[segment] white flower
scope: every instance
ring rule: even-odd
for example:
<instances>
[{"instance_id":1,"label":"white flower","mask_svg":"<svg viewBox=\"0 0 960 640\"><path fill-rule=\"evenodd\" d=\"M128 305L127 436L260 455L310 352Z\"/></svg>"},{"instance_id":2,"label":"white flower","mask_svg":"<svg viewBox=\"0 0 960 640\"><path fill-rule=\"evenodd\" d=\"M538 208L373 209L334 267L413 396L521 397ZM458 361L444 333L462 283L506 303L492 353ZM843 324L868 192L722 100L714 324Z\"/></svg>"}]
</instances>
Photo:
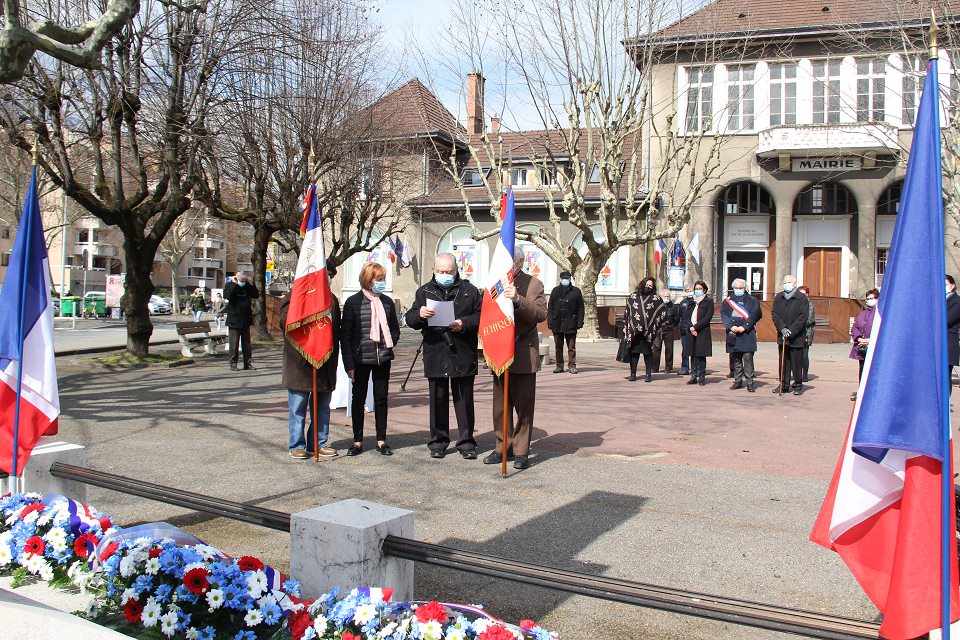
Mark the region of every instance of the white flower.
<instances>
[{"instance_id":1,"label":"white flower","mask_svg":"<svg viewBox=\"0 0 960 640\"><path fill-rule=\"evenodd\" d=\"M211 611L219 608L223 605L224 599L224 592L220 589L211 589L206 594L206 600Z\"/></svg>"},{"instance_id":2,"label":"white flower","mask_svg":"<svg viewBox=\"0 0 960 640\"><path fill-rule=\"evenodd\" d=\"M481 618L474 621L471 626L477 635L482 634L487 628L493 624L493 622L487 619Z\"/></svg>"},{"instance_id":3,"label":"white flower","mask_svg":"<svg viewBox=\"0 0 960 640\"><path fill-rule=\"evenodd\" d=\"M125 605L130 599L134 599L138 596L138 592L132 588L127 588L122 592L121 599L121 605Z\"/></svg>"},{"instance_id":4,"label":"white flower","mask_svg":"<svg viewBox=\"0 0 960 640\"><path fill-rule=\"evenodd\" d=\"M444 640L466 640L466 635L464 630L451 627L444 636Z\"/></svg>"},{"instance_id":5,"label":"white flower","mask_svg":"<svg viewBox=\"0 0 960 640\"><path fill-rule=\"evenodd\" d=\"M0 543L0 567L10 564L13 558L9 545Z\"/></svg>"},{"instance_id":6,"label":"white flower","mask_svg":"<svg viewBox=\"0 0 960 640\"><path fill-rule=\"evenodd\" d=\"M131 577L136 571L136 562L133 554L130 554L123 557L120 561L119 566L119 570L122 577Z\"/></svg>"},{"instance_id":7,"label":"white flower","mask_svg":"<svg viewBox=\"0 0 960 640\"><path fill-rule=\"evenodd\" d=\"M328 620L324 615L319 615L314 618L314 622L313 627L318 635L322 635L326 631L328 624Z\"/></svg>"},{"instance_id":8,"label":"white flower","mask_svg":"<svg viewBox=\"0 0 960 640\"><path fill-rule=\"evenodd\" d=\"M253 571L247 577L247 591L249 596L253 598L257 598L266 590L267 584L267 578L265 573L261 570Z\"/></svg>"},{"instance_id":9,"label":"white flower","mask_svg":"<svg viewBox=\"0 0 960 640\"><path fill-rule=\"evenodd\" d=\"M85 611L87 617L92 617L96 616L99 611L99 601L95 598L93 598L87 603Z\"/></svg>"},{"instance_id":10,"label":"white flower","mask_svg":"<svg viewBox=\"0 0 960 640\"><path fill-rule=\"evenodd\" d=\"M257 600L257 605L262 609L265 605L272 604L279 604L273 594L268 594Z\"/></svg>"},{"instance_id":11,"label":"white flower","mask_svg":"<svg viewBox=\"0 0 960 640\"><path fill-rule=\"evenodd\" d=\"M25 568L31 573L37 575L40 571L41 567L44 562L42 556L31 554L29 554L25 562L22 563Z\"/></svg>"},{"instance_id":12,"label":"white flower","mask_svg":"<svg viewBox=\"0 0 960 640\"><path fill-rule=\"evenodd\" d=\"M378 614L375 606L368 604L357 606L354 615L353 622L362 626L366 624L373 619Z\"/></svg>"},{"instance_id":13,"label":"white flower","mask_svg":"<svg viewBox=\"0 0 960 640\"><path fill-rule=\"evenodd\" d=\"M197 628L190 626L185 633L187 640L196 640L199 636L199 631Z\"/></svg>"},{"instance_id":14,"label":"white flower","mask_svg":"<svg viewBox=\"0 0 960 640\"><path fill-rule=\"evenodd\" d=\"M442 625L436 620L431 620L426 623L420 623L419 627L424 640L440 640L443 633Z\"/></svg>"},{"instance_id":15,"label":"white flower","mask_svg":"<svg viewBox=\"0 0 960 640\"><path fill-rule=\"evenodd\" d=\"M307 627L304 631L302 637L301 635L301 640L312 640L318 637L317 633L313 627Z\"/></svg>"},{"instance_id":16,"label":"white flower","mask_svg":"<svg viewBox=\"0 0 960 640\"><path fill-rule=\"evenodd\" d=\"M0 544L9 544L12 539L13 535L11 531L6 531L0 534Z\"/></svg>"},{"instance_id":17,"label":"white flower","mask_svg":"<svg viewBox=\"0 0 960 640\"><path fill-rule=\"evenodd\" d=\"M51 528L42 538L47 542L57 551L63 551L66 547L66 533L63 529L57 528Z\"/></svg>"},{"instance_id":18,"label":"white flower","mask_svg":"<svg viewBox=\"0 0 960 640\"><path fill-rule=\"evenodd\" d=\"M252 627L262 623L263 617L259 610L260 609L249 609L244 619L244 621L248 627Z\"/></svg>"},{"instance_id":19,"label":"white flower","mask_svg":"<svg viewBox=\"0 0 960 640\"><path fill-rule=\"evenodd\" d=\"M161 607L154 598L149 598L142 613L141 620L144 627L152 627L156 625L159 619Z\"/></svg>"},{"instance_id":20,"label":"white flower","mask_svg":"<svg viewBox=\"0 0 960 640\"><path fill-rule=\"evenodd\" d=\"M38 515L37 520L37 526L44 526L48 524L51 520L51 516L48 512L41 515Z\"/></svg>"},{"instance_id":21,"label":"white flower","mask_svg":"<svg viewBox=\"0 0 960 640\"><path fill-rule=\"evenodd\" d=\"M37 520L39 516L39 511L32 511L26 515L22 520L26 523L31 523Z\"/></svg>"},{"instance_id":22,"label":"white flower","mask_svg":"<svg viewBox=\"0 0 960 640\"><path fill-rule=\"evenodd\" d=\"M170 637L176 632L176 627L178 619L178 615L176 611L170 611L160 617L161 627L161 632Z\"/></svg>"},{"instance_id":23,"label":"white flower","mask_svg":"<svg viewBox=\"0 0 960 640\"><path fill-rule=\"evenodd\" d=\"M393 635L393 633L397 627L397 622L391 622L382 629L377 635L378 638L387 638Z\"/></svg>"},{"instance_id":24,"label":"white flower","mask_svg":"<svg viewBox=\"0 0 960 640\"><path fill-rule=\"evenodd\" d=\"M220 556L221 552L217 549L211 546L203 544L197 544L192 548L202 556L204 560L209 561Z\"/></svg>"},{"instance_id":25,"label":"white flower","mask_svg":"<svg viewBox=\"0 0 960 640\"><path fill-rule=\"evenodd\" d=\"M156 575L160 568L159 558L149 558L145 564L144 568L144 572L149 575Z\"/></svg>"},{"instance_id":26,"label":"white flower","mask_svg":"<svg viewBox=\"0 0 960 640\"><path fill-rule=\"evenodd\" d=\"M53 579L53 568L51 564L47 561L43 561L39 570L38 574L41 579L45 581L49 581Z\"/></svg>"}]
</instances>

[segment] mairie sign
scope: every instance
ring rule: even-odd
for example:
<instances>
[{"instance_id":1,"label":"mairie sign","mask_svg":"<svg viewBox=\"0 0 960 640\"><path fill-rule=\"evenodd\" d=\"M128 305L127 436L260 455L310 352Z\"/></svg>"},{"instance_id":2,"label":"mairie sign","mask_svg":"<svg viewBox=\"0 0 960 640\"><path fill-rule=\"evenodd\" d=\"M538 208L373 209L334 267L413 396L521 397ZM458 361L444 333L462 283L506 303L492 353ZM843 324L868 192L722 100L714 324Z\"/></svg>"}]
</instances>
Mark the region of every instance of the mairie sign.
<instances>
[{"instance_id":1,"label":"mairie sign","mask_svg":"<svg viewBox=\"0 0 960 640\"><path fill-rule=\"evenodd\" d=\"M792 158L791 167L793 171L843 171L860 170L862 167L862 162L860 158L851 157L847 158L827 157L812 157L808 158Z\"/></svg>"}]
</instances>

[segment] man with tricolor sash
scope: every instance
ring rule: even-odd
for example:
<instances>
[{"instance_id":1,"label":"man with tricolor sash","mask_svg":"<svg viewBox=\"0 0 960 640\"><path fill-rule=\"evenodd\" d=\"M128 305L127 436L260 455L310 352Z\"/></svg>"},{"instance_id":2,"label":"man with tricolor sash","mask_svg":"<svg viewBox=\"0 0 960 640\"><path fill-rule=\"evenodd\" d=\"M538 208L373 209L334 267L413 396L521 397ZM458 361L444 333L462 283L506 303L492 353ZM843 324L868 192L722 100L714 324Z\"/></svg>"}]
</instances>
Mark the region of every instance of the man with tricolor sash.
<instances>
[{"instance_id":1,"label":"man with tricolor sash","mask_svg":"<svg viewBox=\"0 0 960 640\"><path fill-rule=\"evenodd\" d=\"M763 315L758 300L746 292L747 283L744 279L738 278L732 282L733 295L725 299L721 305L721 319L726 331L726 351L731 356L735 381L730 390L741 389L745 385L750 393L755 391L753 358L757 348L756 325Z\"/></svg>"}]
</instances>

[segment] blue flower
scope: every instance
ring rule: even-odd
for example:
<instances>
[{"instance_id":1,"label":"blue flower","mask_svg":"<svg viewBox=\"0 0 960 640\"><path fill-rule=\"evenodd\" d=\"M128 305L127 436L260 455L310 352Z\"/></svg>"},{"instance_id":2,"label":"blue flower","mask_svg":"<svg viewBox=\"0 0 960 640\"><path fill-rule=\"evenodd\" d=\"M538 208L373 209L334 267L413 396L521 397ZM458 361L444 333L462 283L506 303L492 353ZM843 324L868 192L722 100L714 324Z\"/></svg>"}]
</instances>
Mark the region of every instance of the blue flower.
<instances>
[{"instance_id":1,"label":"blue flower","mask_svg":"<svg viewBox=\"0 0 960 640\"><path fill-rule=\"evenodd\" d=\"M284 582L282 586L282 590L289 595L292 595L298 597L300 596L300 584L295 580L291 578L287 578Z\"/></svg>"},{"instance_id":2,"label":"blue flower","mask_svg":"<svg viewBox=\"0 0 960 640\"><path fill-rule=\"evenodd\" d=\"M153 577L147 574L139 574L131 587L139 593L150 591L153 585Z\"/></svg>"},{"instance_id":3,"label":"blue flower","mask_svg":"<svg viewBox=\"0 0 960 640\"><path fill-rule=\"evenodd\" d=\"M282 617L282 612L279 606L272 602L267 602L261 607L260 611L264 619L264 623L271 626L277 624Z\"/></svg>"},{"instance_id":4,"label":"blue flower","mask_svg":"<svg viewBox=\"0 0 960 640\"><path fill-rule=\"evenodd\" d=\"M172 591L172 587L168 584L163 583L163 584L158 585L154 594L154 598L160 603L166 603L169 599Z\"/></svg>"},{"instance_id":5,"label":"blue flower","mask_svg":"<svg viewBox=\"0 0 960 640\"><path fill-rule=\"evenodd\" d=\"M236 637L235 635L234 640L256 640L256 636L254 632L249 630L242 630L237 632Z\"/></svg>"},{"instance_id":6,"label":"blue flower","mask_svg":"<svg viewBox=\"0 0 960 640\"><path fill-rule=\"evenodd\" d=\"M198 599L198 596L185 587L187 586L181 584L176 590L176 594L177 600L183 602L196 603Z\"/></svg>"},{"instance_id":7,"label":"blue flower","mask_svg":"<svg viewBox=\"0 0 960 640\"><path fill-rule=\"evenodd\" d=\"M216 629L212 626L208 626L203 629L199 631L198 635L197 640L214 640Z\"/></svg>"},{"instance_id":8,"label":"blue flower","mask_svg":"<svg viewBox=\"0 0 960 640\"><path fill-rule=\"evenodd\" d=\"M240 590L236 587L231 585L223 589L224 595L224 605L229 608L236 609L241 608L242 602L240 595ZM245 589L244 594L245 596Z\"/></svg>"},{"instance_id":9,"label":"blue flower","mask_svg":"<svg viewBox=\"0 0 960 640\"><path fill-rule=\"evenodd\" d=\"M192 614L180 611L177 625L176 629L179 631L183 631L187 629L190 625Z\"/></svg>"}]
</instances>

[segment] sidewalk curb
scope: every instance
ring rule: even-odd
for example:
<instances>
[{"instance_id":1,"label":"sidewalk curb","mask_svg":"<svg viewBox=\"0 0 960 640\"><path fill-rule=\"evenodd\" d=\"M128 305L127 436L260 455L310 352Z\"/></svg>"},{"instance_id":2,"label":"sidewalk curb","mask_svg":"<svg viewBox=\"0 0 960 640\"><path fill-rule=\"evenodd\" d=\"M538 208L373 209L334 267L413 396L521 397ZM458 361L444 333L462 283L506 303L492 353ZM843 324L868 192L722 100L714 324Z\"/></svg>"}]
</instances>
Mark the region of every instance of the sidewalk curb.
<instances>
[{"instance_id":1,"label":"sidewalk curb","mask_svg":"<svg viewBox=\"0 0 960 640\"><path fill-rule=\"evenodd\" d=\"M59 350L55 349L55 357L65 356L82 355L96 353L101 353L113 351L121 351L125 349L125 345L112 345L85 347L70 349ZM164 339L149 342L150 347L161 345L179 344L179 339Z\"/></svg>"}]
</instances>

